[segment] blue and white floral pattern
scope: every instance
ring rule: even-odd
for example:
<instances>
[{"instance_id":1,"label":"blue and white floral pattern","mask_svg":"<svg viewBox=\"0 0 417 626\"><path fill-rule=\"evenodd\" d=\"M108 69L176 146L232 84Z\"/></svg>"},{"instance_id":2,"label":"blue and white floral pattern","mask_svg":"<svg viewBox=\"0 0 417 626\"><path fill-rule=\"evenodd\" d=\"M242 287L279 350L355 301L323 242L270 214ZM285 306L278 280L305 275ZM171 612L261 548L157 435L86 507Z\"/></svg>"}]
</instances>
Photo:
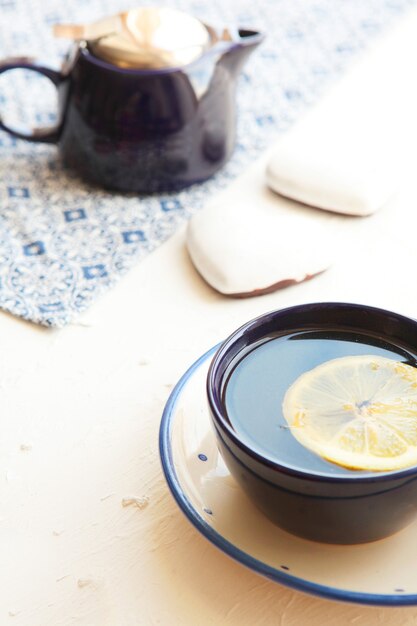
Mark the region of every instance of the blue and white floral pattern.
<instances>
[{"instance_id":1,"label":"blue and white floral pattern","mask_svg":"<svg viewBox=\"0 0 417 626\"><path fill-rule=\"evenodd\" d=\"M63 326L88 307L99 294L113 285L121 275L173 233L178 226L203 206L207 198L224 187L264 150L277 133L285 131L343 70L353 55L399 14L416 4L416 0L260 0L177 0L174 5L212 24L235 25L257 28L267 33L266 40L249 61L240 79L238 91L238 138L233 158L219 174L204 184L192 187L177 194L146 198L112 193L89 187L61 167L55 147L19 141L0 131L0 307L21 317L48 326ZM0 0L0 56L38 56L45 64L57 67L66 51L65 42L52 39L51 27L55 22L88 21L126 9L124 0L76 0L66 3L49 0ZM37 76L19 71L0 76L0 115L9 123L47 125L53 123L54 91Z\"/></svg>"}]
</instances>

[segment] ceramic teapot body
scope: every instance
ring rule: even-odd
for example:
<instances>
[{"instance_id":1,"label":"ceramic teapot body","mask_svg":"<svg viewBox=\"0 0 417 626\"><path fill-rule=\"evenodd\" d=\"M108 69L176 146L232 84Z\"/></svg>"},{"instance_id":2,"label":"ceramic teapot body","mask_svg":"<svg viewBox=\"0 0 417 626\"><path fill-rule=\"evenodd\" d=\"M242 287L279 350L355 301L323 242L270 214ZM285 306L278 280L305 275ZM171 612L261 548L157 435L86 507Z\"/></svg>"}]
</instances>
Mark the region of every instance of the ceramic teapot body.
<instances>
[{"instance_id":1,"label":"ceramic teapot body","mask_svg":"<svg viewBox=\"0 0 417 626\"><path fill-rule=\"evenodd\" d=\"M238 39L215 46L195 61L181 68L145 69L125 69L103 60L91 53L87 45L79 45L72 60L61 73L23 61L5 61L0 64L0 73L18 68L32 69L49 78L58 87L60 107L57 126L48 130L35 130L31 133L23 134L8 127L0 121L0 128L18 137L33 141L57 143L65 165L77 171L87 180L110 189L143 193L174 191L208 178L226 163L233 151L236 125L235 98L236 79L243 64L252 50L262 41L262 34L240 29Z\"/></svg>"}]
</instances>

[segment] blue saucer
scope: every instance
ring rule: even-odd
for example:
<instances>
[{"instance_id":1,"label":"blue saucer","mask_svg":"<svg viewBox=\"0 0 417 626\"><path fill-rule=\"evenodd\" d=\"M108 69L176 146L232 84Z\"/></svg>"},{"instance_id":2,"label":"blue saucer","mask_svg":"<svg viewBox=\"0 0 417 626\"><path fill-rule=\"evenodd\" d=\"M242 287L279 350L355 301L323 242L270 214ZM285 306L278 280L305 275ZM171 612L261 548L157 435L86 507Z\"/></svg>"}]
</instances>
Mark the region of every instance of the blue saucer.
<instances>
[{"instance_id":1,"label":"blue saucer","mask_svg":"<svg viewBox=\"0 0 417 626\"><path fill-rule=\"evenodd\" d=\"M254 571L274 581L295 589L325 598L370 605L404 606L417 604L417 523L413 524L404 530L386 539L372 543L349 546L323 544L309 541L293 536L278 528L256 509L235 483L218 452L208 412L205 388L208 367L217 346L202 356L181 378L172 392L164 411L160 431L160 452L163 468L168 485L177 503L190 521L206 538L228 555Z\"/></svg>"}]
</instances>

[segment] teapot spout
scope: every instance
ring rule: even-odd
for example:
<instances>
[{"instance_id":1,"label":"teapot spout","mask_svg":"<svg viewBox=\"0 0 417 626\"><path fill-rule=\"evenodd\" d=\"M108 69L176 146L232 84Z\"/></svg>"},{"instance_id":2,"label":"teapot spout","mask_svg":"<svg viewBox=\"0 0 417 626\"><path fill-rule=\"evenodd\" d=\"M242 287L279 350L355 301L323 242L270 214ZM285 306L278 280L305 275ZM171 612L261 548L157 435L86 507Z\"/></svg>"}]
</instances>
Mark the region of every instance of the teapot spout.
<instances>
[{"instance_id":1,"label":"teapot spout","mask_svg":"<svg viewBox=\"0 0 417 626\"><path fill-rule=\"evenodd\" d=\"M223 66L228 68L232 75L238 75L249 56L264 39L265 35L261 32L247 29L236 29L236 31L226 30L223 32L222 41L225 48L222 56L220 62Z\"/></svg>"}]
</instances>

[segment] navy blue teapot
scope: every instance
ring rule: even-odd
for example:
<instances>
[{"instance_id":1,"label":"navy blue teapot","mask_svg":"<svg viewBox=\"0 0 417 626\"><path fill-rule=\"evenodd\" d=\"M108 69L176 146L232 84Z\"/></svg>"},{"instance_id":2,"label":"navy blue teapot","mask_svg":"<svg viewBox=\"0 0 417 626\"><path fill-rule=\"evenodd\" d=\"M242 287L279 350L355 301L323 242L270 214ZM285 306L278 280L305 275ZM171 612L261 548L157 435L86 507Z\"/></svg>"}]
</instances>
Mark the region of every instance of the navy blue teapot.
<instances>
[{"instance_id":1,"label":"navy blue teapot","mask_svg":"<svg viewBox=\"0 0 417 626\"><path fill-rule=\"evenodd\" d=\"M11 59L0 62L0 73L19 68L29 69L48 77L58 89L60 103L56 127L46 129L34 129L26 134L11 128L0 120L0 128L17 137L34 142L56 143L65 165L76 171L89 181L111 189L144 193L175 191L208 178L224 165L231 155L235 140L236 115L235 98L236 79L248 56L263 39L262 33L245 29L217 31L193 18L185 17L199 23L200 31L185 31L192 36L188 38L174 20L180 12L160 8L156 19L139 13L150 9L138 9L118 16L118 25L107 35L108 19L86 27L57 27L57 35L72 36L77 39L61 71L56 71L24 59ZM164 45L163 33L175 34L177 40L170 46ZM131 46L133 24L136 28L137 41ZM122 40L129 27L129 43Z\"/></svg>"}]
</instances>

